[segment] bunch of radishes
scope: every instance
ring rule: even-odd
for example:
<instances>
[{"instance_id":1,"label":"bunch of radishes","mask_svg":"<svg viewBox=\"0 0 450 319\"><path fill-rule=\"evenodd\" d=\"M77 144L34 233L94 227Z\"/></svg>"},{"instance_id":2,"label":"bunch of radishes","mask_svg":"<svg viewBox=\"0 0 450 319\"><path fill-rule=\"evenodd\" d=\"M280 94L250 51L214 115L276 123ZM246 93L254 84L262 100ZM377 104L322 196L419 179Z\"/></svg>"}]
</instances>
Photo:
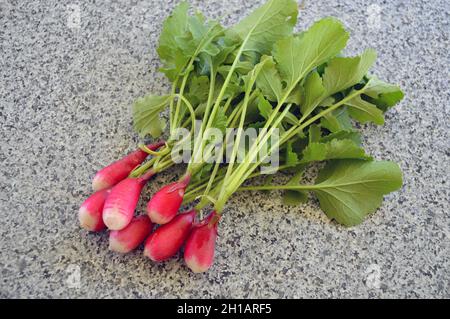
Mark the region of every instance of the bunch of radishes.
<instances>
[{"instance_id":1,"label":"bunch of radishes","mask_svg":"<svg viewBox=\"0 0 450 319\"><path fill-rule=\"evenodd\" d=\"M153 177L155 173L151 169L142 176L137 178L129 176L135 168L141 164L149 154L140 149L100 170L94 177L92 186L95 193L88 198L81 206L79 212L80 225L86 230L97 232L102 231L106 228L110 229L109 248L113 251L121 253L127 253L135 249L147 238L144 251L144 255L157 262L164 261L175 255L185 243L184 258L189 268L195 272L204 272L212 265L217 234L217 225L220 217L213 212L200 222L197 218L197 211L191 210L177 215L183 200L185 190L189 182L190 176L183 177L180 181L172 183L164 187L152 197L147 206L147 216L134 216L135 211L141 192L147 181ZM146 147L153 151L163 146L165 142L159 142ZM153 232L155 224L162 225Z\"/></svg>"},{"instance_id":2,"label":"bunch of radishes","mask_svg":"<svg viewBox=\"0 0 450 319\"><path fill-rule=\"evenodd\" d=\"M293 33L299 7L295 0L269 0L265 4L234 26L226 28L198 13L190 16L188 3L181 2L163 24L158 50L163 66L161 70L172 84L171 92L166 95L150 94L137 100L133 107L134 128L143 137L159 138L166 126L159 114L168 109L170 135L166 142L144 145L131 154L99 171L93 181L94 194L81 205L79 217L82 227L90 231L110 230L110 250L125 253L137 248L146 238L144 255L155 261L162 261L174 256L184 244L184 258L188 267L195 272L203 272L209 269L213 262L218 223L229 199L236 191L282 190L285 204L296 205L306 202L310 193L316 196L324 212L331 218L346 226L357 225L378 208L384 196L402 186L402 174L397 164L390 162L373 160L361 146L361 139L352 122L384 124L384 113L402 99L403 94L397 86L382 81L367 73L377 57L374 50L366 50L360 56L350 57L341 56L350 35L338 20L331 18L320 19L304 32ZM145 183L155 175L180 163L176 150L180 144L187 144L192 151L183 176L177 181L165 186L153 195L147 206L147 216L134 217L136 206ZM243 186L249 179L283 170L293 176L285 185L274 185L270 177L262 183ZM304 172L312 163L327 161L313 185L301 183ZM192 210L179 213L181 205L197 202ZM185 136L180 141L177 135L178 128L184 130ZM246 144L246 129L255 133ZM267 167L274 154L275 166ZM211 134L222 133L217 141ZM210 213L201 218L204 210Z\"/></svg>"}]
</instances>

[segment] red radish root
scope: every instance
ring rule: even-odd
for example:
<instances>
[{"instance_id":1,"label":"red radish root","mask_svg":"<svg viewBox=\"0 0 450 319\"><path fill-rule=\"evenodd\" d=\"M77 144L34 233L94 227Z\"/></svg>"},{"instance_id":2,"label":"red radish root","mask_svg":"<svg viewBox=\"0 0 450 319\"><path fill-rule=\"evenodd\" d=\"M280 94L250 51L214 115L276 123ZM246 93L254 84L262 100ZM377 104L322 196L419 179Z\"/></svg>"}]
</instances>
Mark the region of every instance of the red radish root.
<instances>
[{"instance_id":1,"label":"red radish root","mask_svg":"<svg viewBox=\"0 0 450 319\"><path fill-rule=\"evenodd\" d=\"M144 255L157 262L163 261L170 258L178 252L184 243L192 228L197 211L193 210L186 213L183 213L177 216L170 222L160 227L150 235L145 244Z\"/></svg>"},{"instance_id":2,"label":"red radish root","mask_svg":"<svg viewBox=\"0 0 450 319\"><path fill-rule=\"evenodd\" d=\"M150 233L153 227L153 225L148 217L144 215L145 216L140 216L133 219L128 226L121 230L111 231L109 238L109 249L116 252L122 253L126 253L131 251L138 247L145 239Z\"/></svg>"},{"instance_id":3,"label":"red radish root","mask_svg":"<svg viewBox=\"0 0 450 319\"><path fill-rule=\"evenodd\" d=\"M147 158L148 154L142 150L138 149L125 157L109 165L97 172L93 180L92 185L93 190L96 191L103 189L109 188L115 185L127 177L131 172L135 168L143 162ZM166 143L162 141L146 146L151 150L155 151Z\"/></svg>"},{"instance_id":4,"label":"red radish root","mask_svg":"<svg viewBox=\"0 0 450 319\"><path fill-rule=\"evenodd\" d=\"M102 213L104 206L106 200L111 190L110 189L107 189L96 192L87 199L83 203L80 207L78 216L81 227L89 231L95 231L95 232L103 230L105 227L102 217Z\"/></svg>"},{"instance_id":5,"label":"red radish root","mask_svg":"<svg viewBox=\"0 0 450 319\"><path fill-rule=\"evenodd\" d=\"M176 215L182 203L186 187L188 186L190 179L190 175L185 175L182 179L178 181L165 186L155 193L151 199L148 203L147 208L148 215L153 223L160 224L165 224L171 221Z\"/></svg>"},{"instance_id":6,"label":"red radish root","mask_svg":"<svg viewBox=\"0 0 450 319\"><path fill-rule=\"evenodd\" d=\"M186 242L184 253L184 258L187 265L193 272L197 273L206 272L213 264L218 223L221 216L215 212L213 212L199 224L194 226Z\"/></svg>"},{"instance_id":7,"label":"red radish root","mask_svg":"<svg viewBox=\"0 0 450 319\"><path fill-rule=\"evenodd\" d=\"M122 181L112 188L111 192L105 203L103 211L103 220L106 226L111 230L120 230L126 227L132 219L142 190L147 181L155 174L151 170L143 176L139 178L127 178Z\"/></svg>"}]
</instances>

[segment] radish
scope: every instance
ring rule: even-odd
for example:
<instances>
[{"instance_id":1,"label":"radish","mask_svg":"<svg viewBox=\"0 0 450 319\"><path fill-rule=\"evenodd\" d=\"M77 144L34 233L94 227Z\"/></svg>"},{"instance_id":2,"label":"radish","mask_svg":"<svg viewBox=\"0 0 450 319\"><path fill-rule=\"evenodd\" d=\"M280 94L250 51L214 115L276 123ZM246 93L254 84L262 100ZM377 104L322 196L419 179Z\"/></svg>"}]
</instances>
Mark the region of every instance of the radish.
<instances>
[{"instance_id":1,"label":"radish","mask_svg":"<svg viewBox=\"0 0 450 319\"><path fill-rule=\"evenodd\" d=\"M109 165L97 172L93 180L92 184L92 188L96 191L103 189L109 188L115 185L125 178L130 174L132 170L142 163L147 157L149 155L145 151L138 149L125 157ZM162 141L146 146L151 150L155 151L166 143Z\"/></svg>"},{"instance_id":2,"label":"radish","mask_svg":"<svg viewBox=\"0 0 450 319\"><path fill-rule=\"evenodd\" d=\"M142 190L147 181L154 175L153 171L151 170L144 175L138 178L126 178L113 187L105 203L103 211L103 220L106 226L111 230L120 230L126 227L132 219Z\"/></svg>"},{"instance_id":3,"label":"radish","mask_svg":"<svg viewBox=\"0 0 450 319\"><path fill-rule=\"evenodd\" d=\"M132 220L128 226L121 230L110 231L109 242L109 249L116 252L122 253L126 253L131 251L138 247L145 239L150 233L153 227L153 225L150 220L147 216L143 215L143 216L136 217Z\"/></svg>"},{"instance_id":4,"label":"radish","mask_svg":"<svg viewBox=\"0 0 450 319\"><path fill-rule=\"evenodd\" d=\"M190 175L186 174L183 178L178 181L165 186L158 191L151 199L148 203L147 208L148 215L153 223L160 224L165 224L171 221L176 215L182 203L186 187L188 186L190 179Z\"/></svg>"},{"instance_id":5,"label":"radish","mask_svg":"<svg viewBox=\"0 0 450 319\"><path fill-rule=\"evenodd\" d=\"M195 225L186 242L184 253L184 258L187 265L193 272L198 273L205 272L211 267L213 263L218 223L221 217L221 216L214 211L198 225Z\"/></svg>"},{"instance_id":6,"label":"radish","mask_svg":"<svg viewBox=\"0 0 450 319\"><path fill-rule=\"evenodd\" d=\"M192 211L178 215L170 222L160 227L150 235L145 244L144 255L157 262L163 261L175 255L180 249L190 232L197 212L193 209Z\"/></svg>"},{"instance_id":7,"label":"radish","mask_svg":"<svg viewBox=\"0 0 450 319\"><path fill-rule=\"evenodd\" d=\"M78 216L81 227L89 231L95 231L95 232L103 230L105 227L102 217L102 213L104 206L106 200L111 190L109 189L105 189L95 193L85 200L81 206L79 210L79 214Z\"/></svg>"}]
</instances>

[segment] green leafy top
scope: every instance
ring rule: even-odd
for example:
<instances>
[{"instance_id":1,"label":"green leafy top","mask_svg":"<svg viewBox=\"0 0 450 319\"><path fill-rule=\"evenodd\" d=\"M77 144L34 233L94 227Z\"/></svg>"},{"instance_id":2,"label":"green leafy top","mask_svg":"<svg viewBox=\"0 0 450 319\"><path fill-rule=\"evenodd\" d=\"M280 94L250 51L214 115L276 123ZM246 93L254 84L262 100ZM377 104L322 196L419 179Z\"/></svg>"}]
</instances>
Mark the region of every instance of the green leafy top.
<instances>
[{"instance_id":1,"label":"green leafy top","mask_svg":"<svg viewBox=\"0 0 450 319\"><path fill-rule=\"evenodd\" d=\"M375 61L376 59L376 51L369 49L364 52L361 56L353 57L337 57L330 60L325 69L323 77L323 84L326 91L329 96L344 90L353 86L360 82L367 73Z\"/></svg>"},{"instance_id":2,"label":"green leafy top","mask_svg":"<svg viewBox=\"0 0 450 319\"><path fill-rule=\"evenodd\" d=\"M380 161L371 161L367 162L355 160L347 160L343 161L332 161L321 172L318 177L316 185L311 189L319 199L321 207L328 216L347 226L353 226L361 223L366 215L374 212L381 204L383 196L398 189L402 186L402 176L401 171L397 164L392 162Z\"/></svg>"},{"instance_id":3,"label":"green leafy top","mask_svg":"<svg viewBox=\"0 0 450 319\"><path fill-rule=\"evenodd\" d=\"M309 30L296 34L292 33L299 13L295 0L270 0L231 28L225 29L218 22L208 20L200 13L189 15L189 5L182 1L164 23L159 42L158 53L163 63L161 70L172 83L171 93L161 96L151 94L137 100L133 107L134 128L142 136L158 137L166 126L159 114L169 107L170 128L183 127L194 131L195 120L202 119L199 138L193 142L195 155L216 145L202 136L208 128L216 128L223 132L230 127L242 129L248 127L263 129L256 139L241 149L236 141L230 163L222 166L219 155L215 163L189 163L187 170L192 174L196 191L192 190L192 198L203 197L199 208L209 201L214 203L216 211L221 212L226 201L236 190L284 190L284 204L298 204L307 200L310 191L319 199L320 205L328 216L347 226L355 225L379 206L383 196L401 187L401 172L396 164L389 162L377 162L363 150L359 134L355 130L353 122L383 124L385 112L404 97L399 87L384 82L368 74L376 59L376 51L366 49L360 56L346 57L341 55L350 37L342 23L334 18L325 18L313 23ZM245 181L257 175L256 170L263 165L265 158L258 158L259 151L267 147L270 151L278 147L281 153L281 168L296 174L286 185L241 186ZM303 173L312 163L326 162L314 185L301 184ZM280 133L279 141L272 142L268 137L277 128ZM238 153L244 161L235 164ZM171 160L166 158L160 163L167 163ZM199 188L203 193L196 193ZM224 144L229 142L225 137Z\"/></svg>"},{"instance_id":4,"label":"green leafy top","mask_svg":"<svg viewBox=\"0 0 450 319\"><path fill-rule=\"evenodd\" d=\"M278 69L281 75L281 79L286 83L287 88L291 89L312 70L338 54L345 46L349 36L339 21L333 18L326 18L317 22L305 32L299 35L292 35L278 41L275 46L273 54L277 63Z\"/></svg>"},{"instance_id":5,"label":"green leafy top","mask_svg":"<svg viewBox=\"0 0 450 319\"><path fill-rule=\"evenodd\" d=\"M156 96L151 94L144 97L138 99L133 105L134 127L140 136L143 137L149 134L155 138L160 136L164 129L166 124L165 124L164 120L160 118L160 112L166 108L169 102L170 96Z\"/></svg>"},{"instance_id":6,"label":"green leafy top","mask_svg":"<svg viewBox=\"0 0 450 319\"><path fill-rule=\"evenodd\" d=\"M184 71L190 59L204 52L213 56L219 54L220 50L212 41L222 33L223 29L220 24L214 21L206 21L201 12L191 17L188 13L189 6L187 2L181 2L175 9L172 14L164 23L159 42L158 53L165 66L160 69L173 83Z\"/></svg>"},{"instance_id":7,"label":"green leafy top","mask_svg":"<svg viewBox=\"0 0 450 319\"><path fill-rule=\"evenodd\" d=\"M297 21L298 10L296 1L292 0L270 0L265 4L257 9L251 14L245 18L232 28L232 31L236 32L245 43L244 48L245 51L255 51L261 54L270 54L273 44L281 38L289 35L292 31Z\"/></svg>"}]
</instances>

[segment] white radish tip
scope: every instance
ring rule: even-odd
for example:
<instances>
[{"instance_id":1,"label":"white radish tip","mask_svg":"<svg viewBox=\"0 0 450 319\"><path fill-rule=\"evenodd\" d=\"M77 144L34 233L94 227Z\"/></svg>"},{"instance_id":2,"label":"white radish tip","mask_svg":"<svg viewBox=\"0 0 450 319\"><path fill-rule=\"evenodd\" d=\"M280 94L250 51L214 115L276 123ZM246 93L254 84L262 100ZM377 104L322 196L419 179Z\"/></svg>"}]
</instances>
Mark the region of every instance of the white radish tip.
<instances>
[{"instance_id":1,"label":"white radish tip","mask_svg":"<svg viewBox=\"0 0 450 319\"><path fill-rule=\"evenodd\" d=\"M105 211L103 211L103 220L108 229L113 230L120 230L124 228L129 224L129 220L126 219L116 208L112 208Z\"/></svg>"},{"instance_id":2,"label":"white radish tip","mask_svg":"<svg viewBox=\"0 0 450 319\"><path fill-rule=\"evenodd\" d=\"M159 212L152 210L148 212L148 215L152 223L162 225L167 223L171 220L169 220L161 215Z\"/></svg>"},{"instance_id":3,"label":"white radish tip","mask_svg":"<svg viewBox=\"0 0 450 319\"><path fill-rule=\"evenodd\" d=\"M197 273L201 273L205 272L209 270L210 266L205 266L200 265L200 264L195 257L192 257L188 259L185 259L186 265L190 268L192 272Z\"/></svg>"},{"instance_id":4,"label":"white radish tip","mask_svg":"<svg viewBox=\"0 0 450 319\"><path fill-rule=\"evenodd\" d=\"M92 182L92 189L96 192L110 187L109 183L108 183L99 176L95 176Z\"/></svg>"},{"instance_id":5,"label":"white radish tip","mask_svg":"<svg viewBox=\"0 0 450 319\"><path fill-rule=\"evenodd\" d=\"M158 258L155 258L147 248L144 248L144 256L147 257L154 262L160 262L163 260L159 260Z\"/></svg>"},{"instance_id":6,"label":"white radish tip","mask_svg":"<svg viewBox=\"0 0 450 319\"><path fill-rule=\"evenodd\" d=\"M79 218L80 226L86 230L90 231L94 231L96 227L98 222L85 207L81 207L79 211Z\"/></svg>"},{"instance_id":7,"label":"white radish tip","mask_svg":"<svg viewBox=\"0 0 450 319\"><path fill-rule=\"evenodd\" d=\"M153 261L155 260L153 259L151 254L145 247L144 250L144 256L149 258Z\"/></svg>"},{"instance_id":8,"label":"white radish tip","mask_svg":"<svg viewBox=\"0 0 450 319\"><path fill-rule=\"evenodd\" d=\"M109 250L120 253L128 253L130 250L126 245L118 241L116 237L110 236L109 241Z\"/></svg>"}]
</instances>

